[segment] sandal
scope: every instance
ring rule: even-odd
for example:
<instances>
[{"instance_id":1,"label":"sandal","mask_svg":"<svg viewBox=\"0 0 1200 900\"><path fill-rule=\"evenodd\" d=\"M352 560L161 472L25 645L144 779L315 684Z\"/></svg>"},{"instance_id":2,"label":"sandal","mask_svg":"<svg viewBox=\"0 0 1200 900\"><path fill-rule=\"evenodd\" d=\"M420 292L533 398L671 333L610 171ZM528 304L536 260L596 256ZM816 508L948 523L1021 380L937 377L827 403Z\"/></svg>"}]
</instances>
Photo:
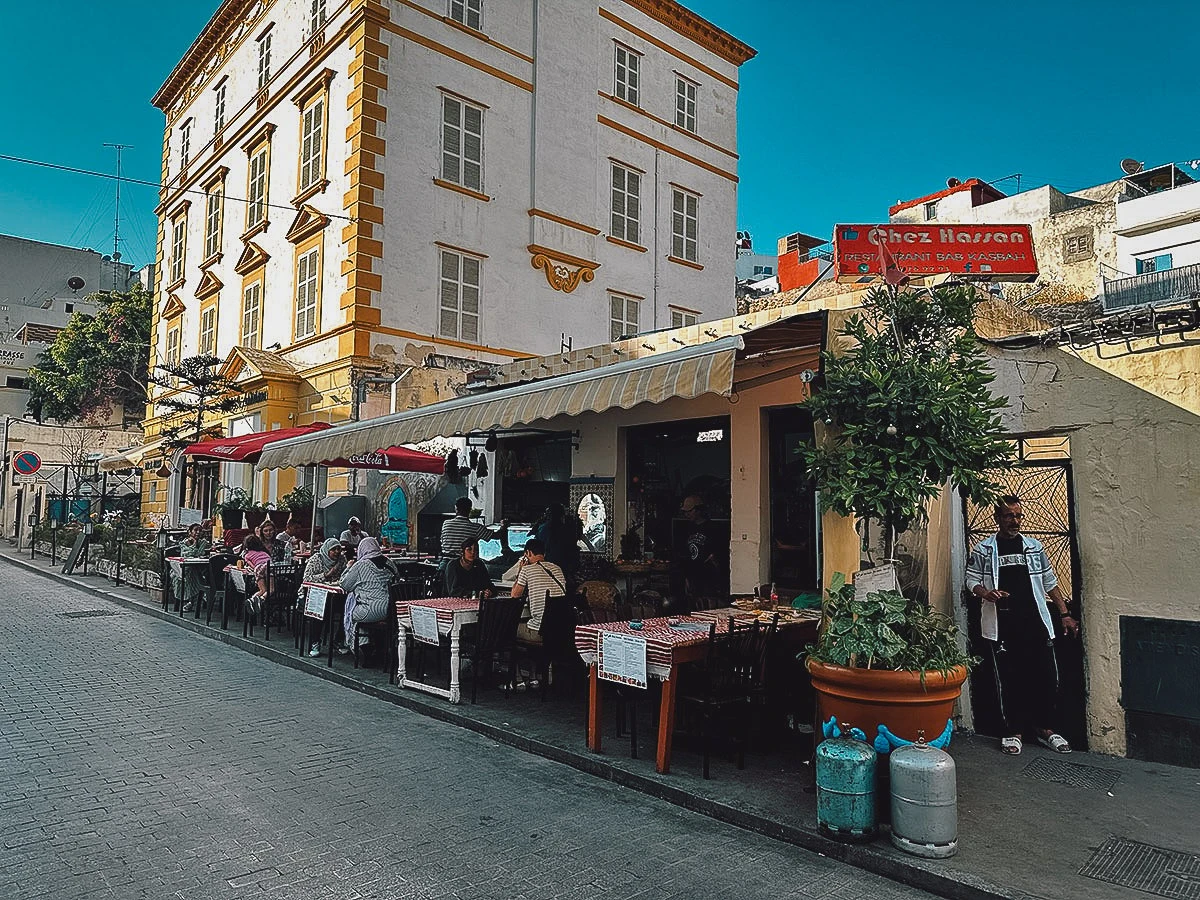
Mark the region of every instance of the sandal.
<instances>
[{"instance_id":1,"label":"sandal","mask_svg":"<svg viewBox=\"0 0 1200 900\"><path fill-rule=\"evenodd\" d=\"M1002 752L1008 755L1019 755L1022 751L1022 741L1020 737L1014 736L1009 737L1005 737L1001 739L1001 746Z\"/></svg>"},{"instance_id":2,"label":"sandal","mask_svg":"<svg viewBox=\"0 0 1200 900\"><path fill-rule=\"evenodd\" d=\"M1057 733L1052 733L1046 736L1038 735L1038 743L1058 753L1069 753L1073 751L1067 740Z\"/></svg>"}]
</instances>

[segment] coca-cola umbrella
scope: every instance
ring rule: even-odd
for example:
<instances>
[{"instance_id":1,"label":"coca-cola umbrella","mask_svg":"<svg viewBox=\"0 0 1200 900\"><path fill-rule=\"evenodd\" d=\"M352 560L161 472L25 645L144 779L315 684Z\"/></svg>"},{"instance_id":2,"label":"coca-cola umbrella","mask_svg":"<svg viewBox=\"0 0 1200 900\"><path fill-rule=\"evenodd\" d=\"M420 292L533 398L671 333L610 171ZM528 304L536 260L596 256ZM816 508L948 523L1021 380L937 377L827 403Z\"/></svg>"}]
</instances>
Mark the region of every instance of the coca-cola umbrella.
<instances>
[{"instance_id":1,"label":"coca-cola umbrella","mask_svg":"<svg viewBox=\"0 0 1200 900\"><path fill-rule=\"evenodd\" d=\"M344 468L415 472L419 472L439 475L443 473L446 461L441 457L400 446L394 446L388 448L349 456L322 460L320 465L330 468ZM314 491L313 504L313 532L315 535L315 518L317 499Z\"/></svg>"}]
</instances>

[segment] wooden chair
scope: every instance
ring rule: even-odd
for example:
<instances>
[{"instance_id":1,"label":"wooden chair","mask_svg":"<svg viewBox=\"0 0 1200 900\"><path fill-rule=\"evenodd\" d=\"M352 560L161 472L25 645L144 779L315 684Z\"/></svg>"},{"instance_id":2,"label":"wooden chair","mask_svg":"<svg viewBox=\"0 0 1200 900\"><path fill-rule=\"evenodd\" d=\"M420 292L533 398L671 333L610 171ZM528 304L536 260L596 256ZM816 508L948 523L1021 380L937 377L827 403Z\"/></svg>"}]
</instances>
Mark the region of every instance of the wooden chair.
<instances>
[{"instance_id":1,"label":"wooden chair","mask_svg":"<svg viewBox=\"0 0 1200 900\"><path fill-rule=\"evenodd\" d=\"M692 684L678 697L680 705L694 708L700 713L704 779L710 779L710 753L714 727L719 719L724 720L725 732L730 735L735 748L738 768L743 770L752 704L757 685L761 682L768 641L775 631L777 619L765 627L757 620L745 626L737 625L731 618L729 634L717 636L715 621L710 628L706 659L702 668L693 674Z\"/></svg>"},{"instance_id":2,"label":"wooden chair","mask_svg":"<svg viewBox=\"0 0 1200 900\"><path fill-rule=\"evenodd\" d=\"M541 699L545 700L547 695L551 669L557 665L556 677L566 681L571 680L572 659L582 665L574 646L574 634L577 621L573 598L568 595L553 597L547 589L540 631L541 643L531 643L518 640L515 648L531 659L533 667L539 678Z\"/></svg>"},{"instance_id":3,"label":"wooden chair","mask_svg":"<svg viewBox=\"0 0 1200 900\"><path fill-rule=\"evenodd\" d=\"M471 703L476 704L479 680L486 666L488 677L494 674L496 662L507 655L509 683L515 678L515 649L517 630L524 604L523 598L498 597L481 600L479 620L472 640L462 656L471 660L472 678Z\"/></svg>"},{"instance_id":4,"label":"wooden chair","mask_svg":"<svg viewBox=\"0 0 1200 900\"><path fill-rule=\"evenodd\" d=\"M290 612L296 607L302 574L298 563L272 562L268 564L266 576L266 594L263 599L260 616L265 632L265 640L270 641L270 630L273 613ZM254 616L247 611L245 628L251 638L254 633Z\"/></svg>"}]
</instances>

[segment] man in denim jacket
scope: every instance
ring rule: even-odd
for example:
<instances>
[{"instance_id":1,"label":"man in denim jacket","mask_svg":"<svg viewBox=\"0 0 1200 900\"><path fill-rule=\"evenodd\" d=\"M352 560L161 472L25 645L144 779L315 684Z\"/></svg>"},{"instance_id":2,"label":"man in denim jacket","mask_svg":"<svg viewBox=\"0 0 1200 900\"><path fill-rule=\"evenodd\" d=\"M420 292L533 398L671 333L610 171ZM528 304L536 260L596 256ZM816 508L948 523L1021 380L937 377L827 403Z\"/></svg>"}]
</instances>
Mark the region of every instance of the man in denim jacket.
<instances>
[{"instance_id":1,"label":"man in denim jacket","mask_svg":"<svg viewBox=\"0 0 1200 900\"><path fill-rule=\"evenodd\" d=\"M1002 751L1011 755L1020 754L1022 734L1033 729L1040 743L1058 752L1070 752L1070 744L1049 725L1053 721L1058 687L1058 673L1054 650L1055 631L1051 613L1061 619L1064 633L1070 637L1078 636L1078 623L1072 615L1041 542L1021 534L1023 515L1020 499L1010 494L999 499L994 511L998 532L973 548L966 569L966 588L981 601L981 634L988 644L1001 712L1009 736L1001 740Z\"/></svg>"}]
</instances>

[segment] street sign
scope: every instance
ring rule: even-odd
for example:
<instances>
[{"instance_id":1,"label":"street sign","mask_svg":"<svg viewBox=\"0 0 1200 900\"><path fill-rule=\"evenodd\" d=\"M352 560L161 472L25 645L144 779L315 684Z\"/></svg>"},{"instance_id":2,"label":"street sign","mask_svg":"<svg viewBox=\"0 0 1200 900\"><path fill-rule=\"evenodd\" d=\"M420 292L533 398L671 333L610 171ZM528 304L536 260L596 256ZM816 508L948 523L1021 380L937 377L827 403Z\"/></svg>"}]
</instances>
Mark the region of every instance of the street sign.
<instances>
[{"instance_id":1,"label":"street sign","mask_svg":"<svg viewBox=\"0 0 1200 900\"><path fill-rule=\"evenodd\" d=\"M33 484L37 482L37 478L35 474L14 474L13 479L13 485L29 484Z\"/></svg>"},{"instance_id":2,"label":"street sign","mask_svg":"<svg viewBox=\"0 0 1200 900\"><path fill-rule=\"evenodd\" d=\"M12 461L12 468L17 475L33 475L41 466L42 462L40 456L36 453L32 451L22 451L15 456Z\"/></svg>"}]
</instances>

